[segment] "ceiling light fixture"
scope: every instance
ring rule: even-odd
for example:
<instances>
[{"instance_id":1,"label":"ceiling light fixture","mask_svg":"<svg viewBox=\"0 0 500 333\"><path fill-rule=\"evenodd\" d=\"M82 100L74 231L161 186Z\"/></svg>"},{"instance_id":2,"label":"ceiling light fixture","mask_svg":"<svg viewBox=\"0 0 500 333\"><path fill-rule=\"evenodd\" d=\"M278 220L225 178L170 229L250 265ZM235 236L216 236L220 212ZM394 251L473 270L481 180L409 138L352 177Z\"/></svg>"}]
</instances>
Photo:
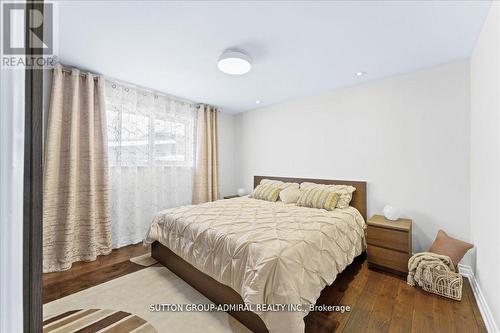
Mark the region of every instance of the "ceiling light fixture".
<instances>
[{"instance_id":1,"label":"ceiling light fixture","mask_svg":"<svg viewBox=\"0 0 500 333\"><path fill-rule=\"evenodd\" d=\"M256 104L260 104L262 102L260 100L256 100L255 102Z\"/></svg>"},{"instance_id":2,"label":"ceiling light fixture","mask_svg":"<svg viewBox=\"0 0 500 333\"><path fill-rule=\"evenodd\" d=\"M234 75L240 75L248 73L251 69L251 58L246 54L242 52L234 50L226 50L220 57L218 61L218 69L227 74Z\"/></svg>"},{"instance_id":3,"label":"ceiling light fixture","mask_svg":"<svg viewBox=\"0 0 500 333\"><path fill-rule=\"evenodd\" d=\"M360 77L365 75L367 73L364 71L358 71L360 72L356 72L356 76Z\"/></svg>"}]
</instances>

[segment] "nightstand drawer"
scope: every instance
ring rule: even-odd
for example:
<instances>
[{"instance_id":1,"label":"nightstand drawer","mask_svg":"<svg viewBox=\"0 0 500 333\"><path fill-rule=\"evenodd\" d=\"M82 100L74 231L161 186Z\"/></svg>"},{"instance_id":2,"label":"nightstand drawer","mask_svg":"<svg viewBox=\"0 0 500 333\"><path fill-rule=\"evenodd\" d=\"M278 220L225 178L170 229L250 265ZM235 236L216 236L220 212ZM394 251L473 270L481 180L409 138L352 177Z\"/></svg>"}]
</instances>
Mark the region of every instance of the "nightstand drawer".
<instances>
[{"instance_id":1,"label":"nightstand drawer","mask_svg":"<svg viewBox=\"0 0 500 333\"><path fill-rule=\"evenodd\" d=\"M367 240L368 244L380 246L404 252L409 253L409 232L394 230L383 228L368 225L368 235Z\"/></svg>"},{"instance_id":2,"label":"nightstand drawer","mask_svg":"<svg viewBox=\"0 0 500 333\"><path fill-rule=\"evenodd\" d=\"M369 263L392 269L401 272L408 273L408 261L410 257L408 253L404 253L372 245L368 245L367 249L368 261Z\"/></svg>"}]
</instances>

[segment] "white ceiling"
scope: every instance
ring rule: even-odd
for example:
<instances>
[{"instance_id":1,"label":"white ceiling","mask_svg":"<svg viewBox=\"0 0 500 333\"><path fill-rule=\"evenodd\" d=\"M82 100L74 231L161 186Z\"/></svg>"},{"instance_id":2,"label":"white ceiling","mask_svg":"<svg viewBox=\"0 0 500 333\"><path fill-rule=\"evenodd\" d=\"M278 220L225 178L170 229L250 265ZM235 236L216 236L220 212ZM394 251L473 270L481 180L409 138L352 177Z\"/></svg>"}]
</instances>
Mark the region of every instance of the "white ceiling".
<instances>
[{"instance_id":1,"label":"white ceiling","mask_svg":"<svg viewBox=\"0 0 500 333\"><path fill-rule=\"evenodd\" d=\"M489 8L490 2L428 1L397 1L378 2L374 1L318 2L259 1L179 2L139 1L73 2L67 1L58 4L59 56L62 62L191 100L213 104L229 112L238 112L319 93L341 87L469 57ZM247 52L253 59L253 69L249 74L242 76L229 76L218 71L216 63L219 56L227 48L238 48ZM360 78L354 74L365 70L368 74ZM257 106L255 100L263 101Z\"/></svg>"}]
</instances>

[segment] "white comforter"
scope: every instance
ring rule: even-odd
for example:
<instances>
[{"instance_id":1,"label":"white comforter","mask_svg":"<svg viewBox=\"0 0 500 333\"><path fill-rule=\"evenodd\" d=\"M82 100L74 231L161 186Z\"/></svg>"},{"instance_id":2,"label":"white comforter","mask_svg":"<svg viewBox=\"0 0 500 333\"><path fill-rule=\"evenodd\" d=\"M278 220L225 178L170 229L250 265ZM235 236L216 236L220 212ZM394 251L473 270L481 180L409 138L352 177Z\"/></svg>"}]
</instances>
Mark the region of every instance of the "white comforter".
<instances>
[{"instance_id":1,"label":"white comforter","mask_svg":"<svg viewBox=\"0 0 500 333\"><path fill-rule=\"evenodd\" d=\"M147 234L146 242L151 243L157 240L198 269L220 282L231 287L241 295L246 304L314 304L325 286L331 284L339 273L363 251L365 246L365 223L360 213L353 207L331 211L287 205L243 197L169 209L157 214ZM304 332L304 323L303 318L308 312L257 312L271 332Z\"/></svg>"}]
</instances>

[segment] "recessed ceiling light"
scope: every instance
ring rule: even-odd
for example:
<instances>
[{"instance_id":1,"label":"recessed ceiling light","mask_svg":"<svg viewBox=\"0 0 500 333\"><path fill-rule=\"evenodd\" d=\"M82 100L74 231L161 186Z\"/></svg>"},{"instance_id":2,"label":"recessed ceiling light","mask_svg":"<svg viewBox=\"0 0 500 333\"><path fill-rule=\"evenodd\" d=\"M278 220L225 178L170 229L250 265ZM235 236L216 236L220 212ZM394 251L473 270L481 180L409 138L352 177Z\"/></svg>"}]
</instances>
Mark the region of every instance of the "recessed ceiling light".
<instances>
[{"instance_id":1,"label":"recessed ceiling light","mask_svg":"<svg viewBox=\"0 0 500 333\"><path fill-rule=\"evenodd\" d=\"M366 72L364 71L358 71L360 72L356 72L356 76L360 77L366 75Z\"/></svg>"},{"instance_id":2,"label":"recessed ceiling light","mask_svg":"<svg viewBox=\"0 0 500 333\"><path fill-rule=\"evenodd\" d=\"M218 69L227 74L234 75L240 75L248 73L251 69L251 58L246 54L239 51L233 50L226 50L220 57L218 63Z\"/></svg>"},{"instance_id":3,"label":"recessed ceiling light","mask_svg":"<svg viewBox=\"0 0 500 333\"><path fill-rule=\"evenodd\" d=\"M256 104L260 104L262 102L260 100L256 100L255 102Z\"/></svg>"}]
</instances>

